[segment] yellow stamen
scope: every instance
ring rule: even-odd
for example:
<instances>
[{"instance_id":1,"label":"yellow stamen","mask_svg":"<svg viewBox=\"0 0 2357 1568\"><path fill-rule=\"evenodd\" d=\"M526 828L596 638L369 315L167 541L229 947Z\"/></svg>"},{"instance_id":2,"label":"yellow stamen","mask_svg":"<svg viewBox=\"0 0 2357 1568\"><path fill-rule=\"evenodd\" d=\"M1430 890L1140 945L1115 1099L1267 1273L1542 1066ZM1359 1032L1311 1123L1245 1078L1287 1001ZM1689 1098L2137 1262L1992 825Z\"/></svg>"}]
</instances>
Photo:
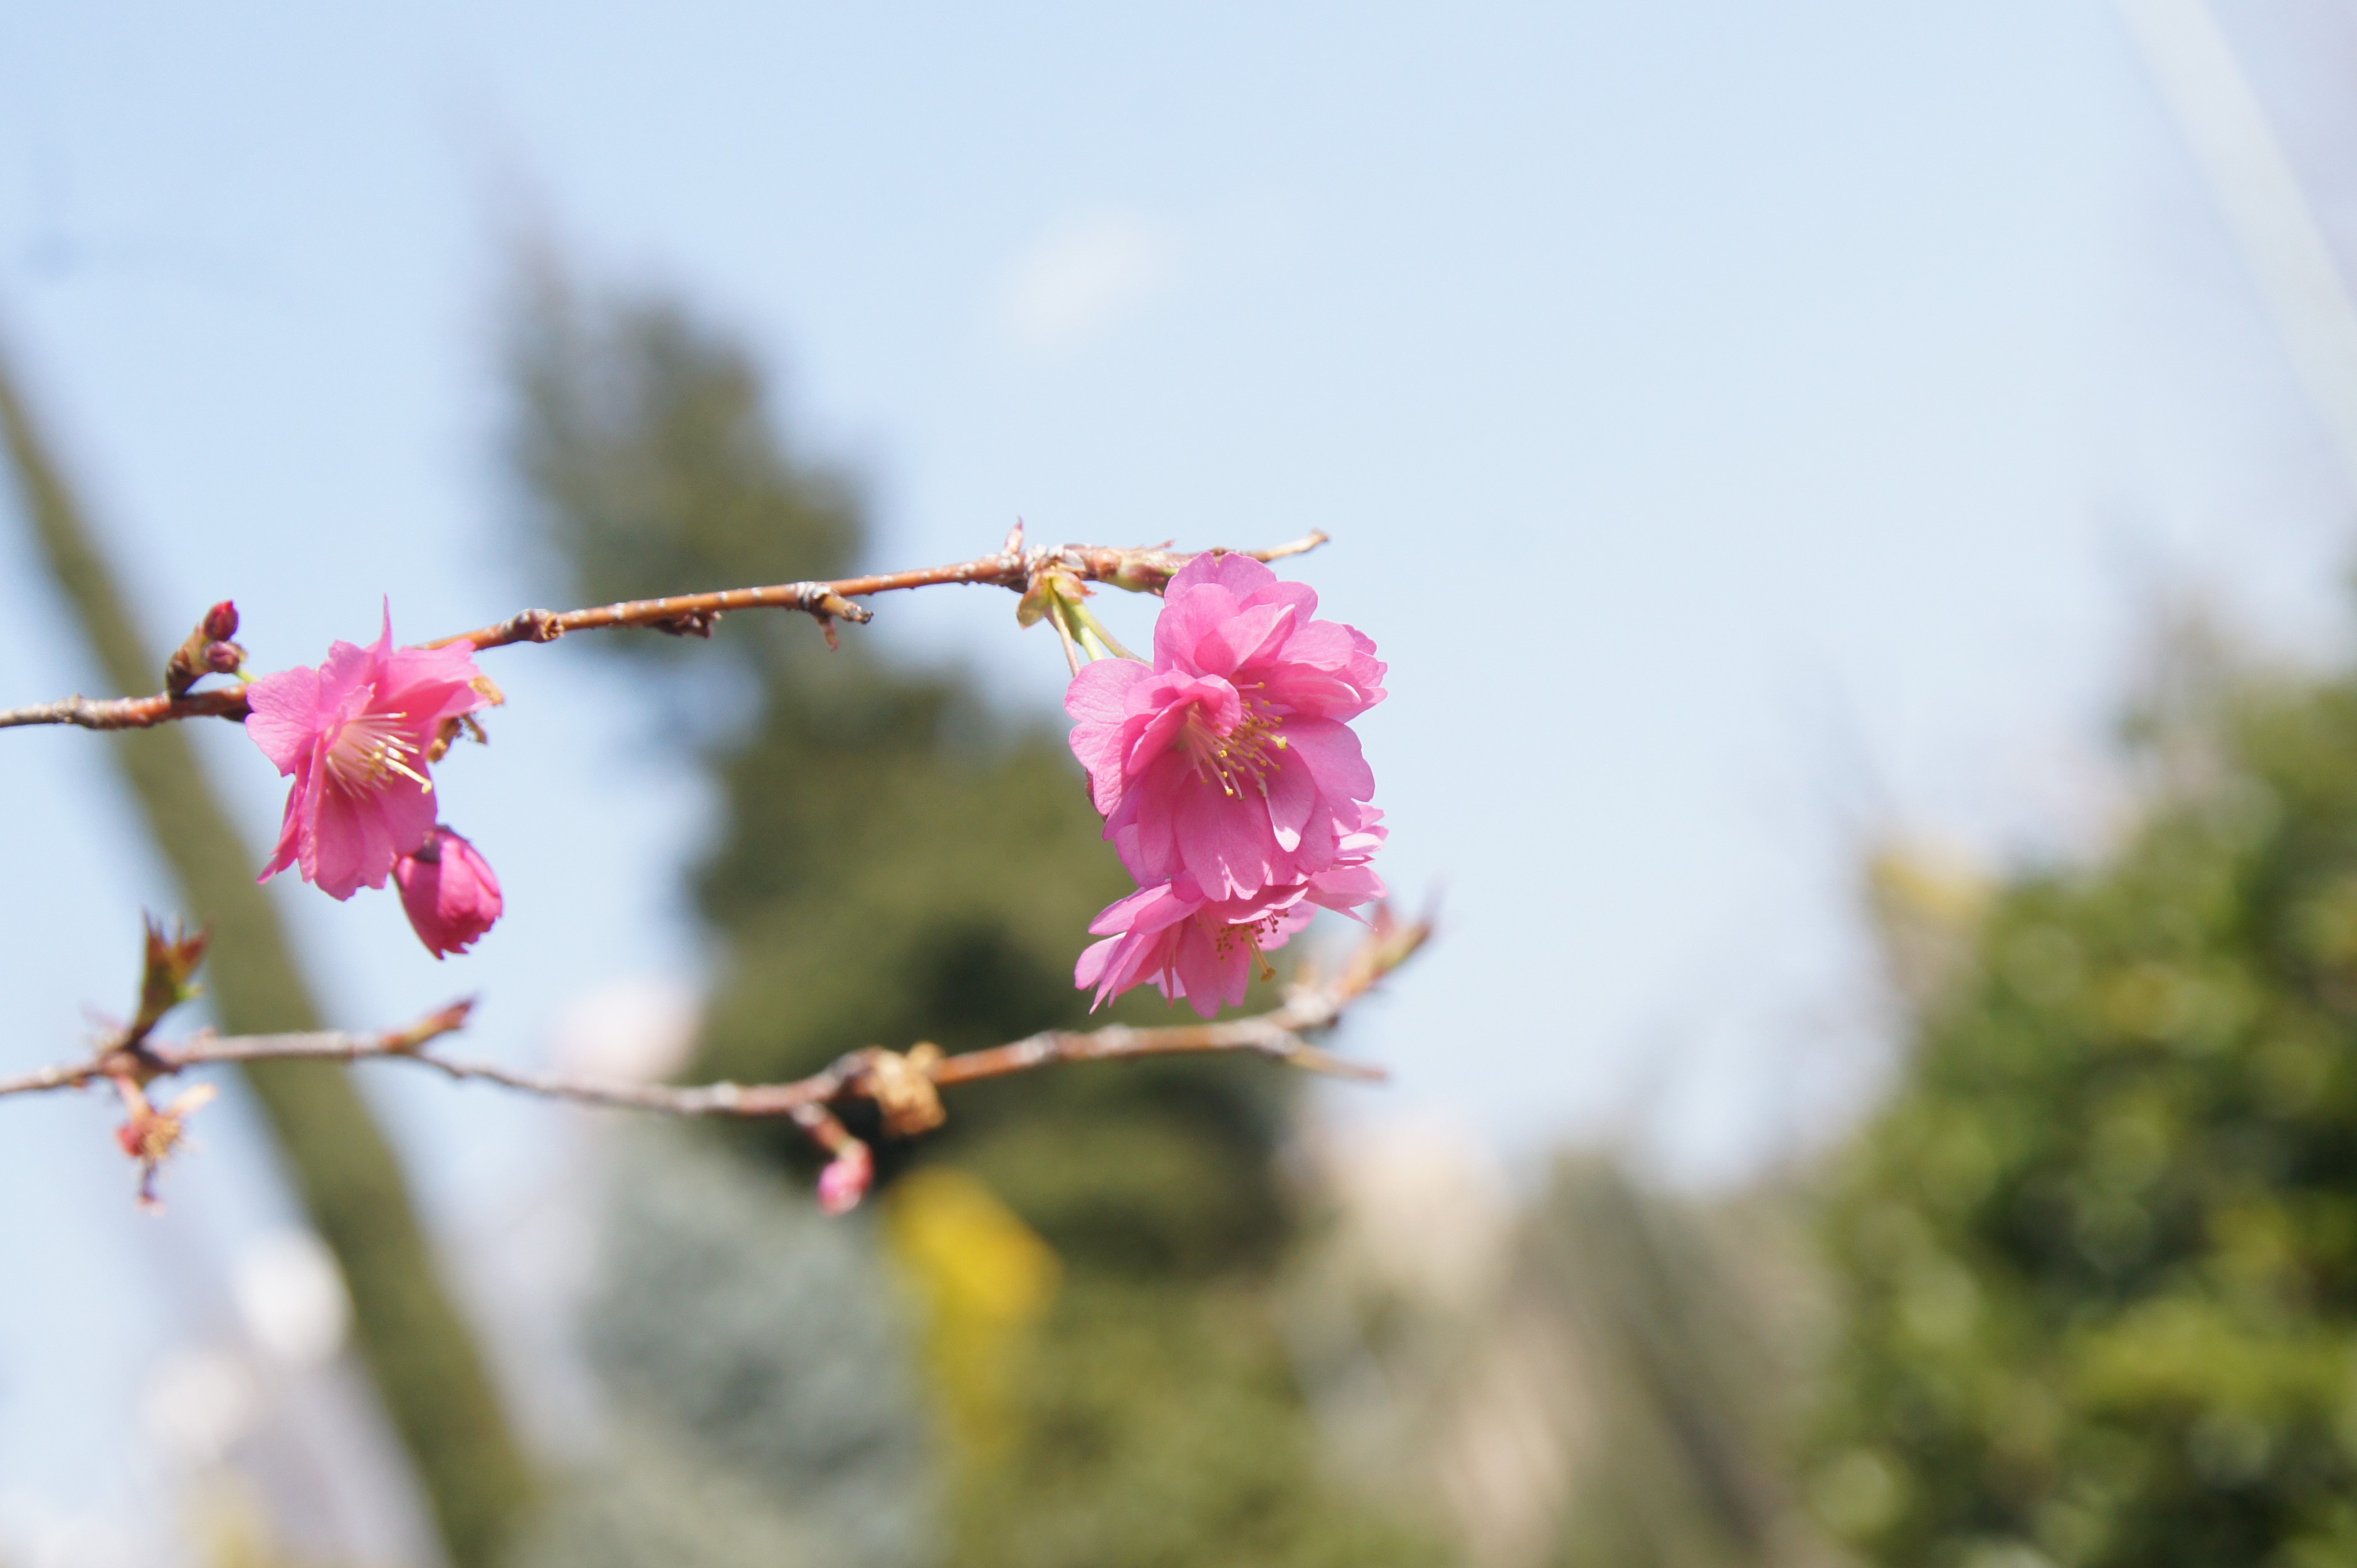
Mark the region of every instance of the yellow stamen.
<instances>
[{"instance_id":1,"label":"yellow stamen","mask_svg":"<svg viewBox=\"0 0 2357 1568\"><path fill-rule=\"evenodd\" d=\"M421 756L421 747L404 732L406 714L398 711L363 715L347 723L328 747L327 764L334 781L348 790L359 791L378 789L389 776L396 775L413 780L425 792L433 790L430 779L409 761Z\"/></svg>"},{"instance_id":2,"label":"yellow stamen","mask_svg":"<svg viewBox=\"0 0 2357 1568\"><path fill-rule=\"evenodd\" d=\"M1192 708L1174 745L1189 753L1200 776L1217 783L1225 796L1239 798L1247 781L1265 799L1268 792L1267 775L1276 769L1288 745L1278 720L1263 699L1240 693L1243 711L1238 722L1223 734L1211 729L1200 703Z\"/></svg>"}]
</instances>

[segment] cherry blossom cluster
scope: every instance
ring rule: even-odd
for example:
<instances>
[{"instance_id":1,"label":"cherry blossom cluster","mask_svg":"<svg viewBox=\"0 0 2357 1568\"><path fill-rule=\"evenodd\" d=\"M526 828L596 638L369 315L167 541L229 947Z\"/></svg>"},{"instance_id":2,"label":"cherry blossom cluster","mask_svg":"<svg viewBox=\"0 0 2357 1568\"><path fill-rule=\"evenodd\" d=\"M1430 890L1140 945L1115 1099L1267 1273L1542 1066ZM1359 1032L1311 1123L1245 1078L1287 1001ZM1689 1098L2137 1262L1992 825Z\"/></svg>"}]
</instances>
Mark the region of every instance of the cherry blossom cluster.
<instances>
[{"instance_id":1,"label":"cherry blossom cluster","mask_svg":"<svg viewBox=\"0 0 2357 1568\"><path fill-rule=\"evenodd\" d=\"M1243 999L1251 982L1319 907L1351 914L1386 892L1371 862L1385 838L1372 776L1350 723L1384 698L1385 668L1368 636L1342 623L1315 618L1317 593L1243 553L1201 553L1168 579L1150 662L1122 651L1080 602L1087 589L1076 581L1052 584L1049 597L1071 650L1096 656L1077 667L1066 697L1073 750L1088 772L1092 801L1138 890L1099 913L1074 976L1098 1004L1146 983L1208 1016ZM338 900L394 881L414 929L436 958L468 950L501 915L497 876L470 842L442 822L430 769L481 709L501 700L464 639L434 647L396 647L388 606L381 636L370 648L337 641L323 663L264 677L247 686L247 732L291 783L278 843L263 879L290 867Z\"/></svg>"},{"instance_id":2,"label":"cherry blossom cluster","mask_svg":"<svg viewBox=\"0 0 2357 1568\"><path fill-rule=\"evenodd\" d=\"M1150 661L1113 653L1077 669L1067 693L1073 751L1089 772L1093 801L1139 890L1103 910L1090 929L1103 939L1082 954L1074 978L1099 1004L1150 982L1172 1003L1184 996L1203 1017L1243 999L1253 978L1273 974L1264 957L1306 926L1318 906L1351 914L1386 891L1370 863L1385 837L1370 770L1350 722L1383 699L1384 666L1369 637L1342 623L1315 619L1318 595L1243 554L1200 554L1168 580Z\"/></svg>"},{"instance_id":3,"label":"cherry blossom cluster","mask_svg":"<svg viewBox=\"0 0 2357 1568\"><path fill-rule=\"evenodd\" d=\"M1138 886L1096 916L1074 977L1098 1005L1148 983L1209 1019L1275 972L1265 959L1328 908L1372 928L1342 972L1296 984L1274 1012L1222 1023L1057 1033L945 1059L934 1047L854 1051L816 1077L784 1085L679 1088L573 1079L424 1054L425 1044L463 1026L466 1004L380 1036L206 1036L172 1047L150 1039L157 1019L190 998L207 938L149 927L139 1015L85 1060L0 1080L0 1096L112 1081L126 1108L118 1140L141 1168L143 1202L209 1089L158 1104L151 1082L198 1065L266 1059L405 1059L530 1092L687 1115L789 1116L830 1156L818 1190L829 1212L855 1207L875 1179L872 1152L834 1113L839 1101L872 1101L891 1136L913 1136L940 1122L938 1088L1068 1060L1244 1048L1314 1070L1376 1077L1308 1043L1415 950L1430 928L1358 913L1386 892L1372 864L1387 834L1353 722L1386 696L1373 641L1352 627L1316 618L1318 595L1265 564L1323 543L1322 532L1262 552L1174 554L1165 547L1025 549L1019 524L997 553L954 564L859 578L716 591L564 612L524 611L503 622L420 647L395 644L389 602L373 644L333 643L322 663L250 679L232 603L215 605L167 664L165 690L156 696L65 701L0 711L0 728L43 723L132 729L203 714L236 719L289 784L278 840L259 880L290 869L337 900L393 883L416 936L437 959L469 950L503 914L500 884L480 852L446 822L433 769L502 695L474 660L480 649L551 640L571 630L635 626L702 636L723 612L768 607L810 614L834 644L835 621L870 618L855 598L931 585L990 583L1019 592L1018 624L1050 620L1071 662L1071 742L1109 839ZM1125 650L1088 608L1092 583L1164 596L1149 660Z\"/></svg>"}]
</instances>

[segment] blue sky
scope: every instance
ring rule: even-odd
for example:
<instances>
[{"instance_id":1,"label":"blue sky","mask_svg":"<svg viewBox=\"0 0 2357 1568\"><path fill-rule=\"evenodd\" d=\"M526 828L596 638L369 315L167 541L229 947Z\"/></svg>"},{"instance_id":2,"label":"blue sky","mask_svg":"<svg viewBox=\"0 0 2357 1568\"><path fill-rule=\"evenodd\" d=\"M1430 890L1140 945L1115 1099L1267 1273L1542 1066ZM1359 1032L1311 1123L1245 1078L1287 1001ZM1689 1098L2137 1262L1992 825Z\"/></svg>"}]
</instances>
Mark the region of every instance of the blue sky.
<instances>
[{"instance_id":1,"label":"blue sky","mask_svg":"<svg viewBox=\"0 0 2357 1568\"><path fill-rule=\"evenodd\" d=\"M0 320L166 647L211 599L234 594L265 669L372 630L381 595L414 636L485 622L531 597L503 529L493 341L506 240L544 227L595 276L682 287L765 349L797 441L861 476L890 566L974 554L1022 514L1037 537L1243 544L1330 531L1302 572L1393 660L1392 701L1364 724L1394 830L1387 871L1411 897L1445 887L1446 939L1350 1032L1399 1079L1340 1113L1449 1117L1523 1162L1563 1135L1633 1137L1671 1172L1706 1179L1756 1167L1868 1081L1875 1015L1850 891L1862 843L1893 830L1942 834L1989 858L2086 843L2114 800L2102 730L2156 602L2197 591L2278 647L2337 647L2346 496L2185 154L2115 20L2100 4L1341 6L871 6L0 5ZM707 827L700 787L658 756L577 648L494 654L512 705L443 788L510 887L511 916L477 956L438 967L416 950L390 900L279 890L344 1022L376 1023L479 991L479 1050L533 1060L569 1008L612 977L692 983L704 961L673 882ZM94 1102L0 1107L0 1254L38 1288L0 1299L0 1548L10 1478L69 1512L183 1316L187 1261L284 1220L239 1107L229 1105L161 1225L134 1218ZM0 785L19 828L0 849L0 981L16 1002L0 1069L59 1056L130 983L137 910L168 904L92 736L21 732L0 743ZM372 1079L457 1249L544 1177L551 1125L534 1111L389 1074ZM952 591L894 601L862 635L910 660L974 659L1011 713L1051 711L1062 661L997 596ZM0 527L0 703L95 688L14 526ZM261 757L224 725L205 752L263 843L280 796ZM2248 4L2228 16L2281 81L2297 8ZM99 1309L130 1326L107 1348L79 1326Z\"/></svg>"}]
</instances>

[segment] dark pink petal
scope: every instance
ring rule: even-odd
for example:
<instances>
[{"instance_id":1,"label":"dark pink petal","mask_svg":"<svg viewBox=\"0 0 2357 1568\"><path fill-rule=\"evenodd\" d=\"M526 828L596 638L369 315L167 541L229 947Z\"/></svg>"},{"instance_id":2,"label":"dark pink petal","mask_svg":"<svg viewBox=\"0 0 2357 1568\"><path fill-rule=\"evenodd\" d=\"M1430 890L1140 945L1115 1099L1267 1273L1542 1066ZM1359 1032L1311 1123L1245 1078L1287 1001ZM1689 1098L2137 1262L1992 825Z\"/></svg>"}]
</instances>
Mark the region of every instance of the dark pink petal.
<instances>
[{"instance_id":1,"label":"dark pink petal","mask_svg":"<svg viewBox=\"0 0 2357 1568\"><path fill-rule=\"evenodd\" d=\"M1299 850L1304 831L1319 801L1319 793L1306 763L1297 760L1283 761L1265 778L1267 811L1276 845L1286 853Z\"/></svg>"},{"instance_id":2,"label":"dark pink petal","mask_svg":"<svg viewBox=\"0 0 2357 1568\"><path fill-rule=\"evenodd\" d=\"M433 832L440 802L436 793L409 780L394 779L378 792L379 810L376 817L382 824L392 856L413 853L426 842ZM371 886L382 886L381 879L370 881Z\"/></svg>"},{"instance_id":3,"label":"dark pink petal","mask_svg":"<svg viewBox=\"0 0 2357 1568\"><path fill-rule=\"evenodd\" d=\"M305 819L301 805L304 784L299 780L289 791L283 815L281 832L274 854L256 881L266 883L280 872L296 864L300 854L302 829Z\"/></svg>"},{"instance_id":4,"label":"dark pink petal","mask_svg":"<svg viewBox=\"0 0 2357 1568\"><path fill-rule=\"evenodd\" d=\"M1288 606L1277 605L1243 610L1223 619L1198 640L1192 652L1195 663L1205 674L1231 675L1285 643L1293 628L1293 612Z\"/></svg>"},{"instance_id":5,"label":"dark pink petal","mask_svg":"<svg viewBox=\"0 0 2357 1568\"><path fill-rule=\"evenodd\" d=\"M1114 953L1122 946L1122 937L1111 936L1093 943L1084 950L1075 966L1075 984L1077 989L1087 990L1097 987L1110 966ZM1095 1005L1101 1005L1107 997L1101 989Z\"/></svg>"},{"instance_id":6,"label":"dark pink petal","mask_svg":"<svg viewBox=\"0 0 2357 1568\"><path fill-rule=\"evenodd\" d=\"M1262 589L1278 579L1267 564L1245 555L1225 552L1207 552L1195 557L1172 578L1166 588L1166 596L1181 595L1205 585L1216 585L1238 598Z\"/></svg>"},{"instance_id":7,"label":"dark pink petal","mask_svg":"<svg viewBox=\"0 0 2357 1568\"><path fill-rule=\"evenodd\" d=\"M1387 674L1387 665L1376 656L1376 646L1372 639L1354 628L1346 627L1354 646L1350 677L1354 684L1370 694L1370 704L1382 700L1387 694L1381 683Z\"/></svg>"},{"instance_id":8,"label":"dark pink petal","mask_svg":"<svg viewBox=\"0 0 2357 1568\"><path fill-rule=\"evenodd\" d=\"M1265 808L1256 795L1233 797L1200 789L1186 792L1172 813L1174 834L1181 865L1207 889L1226 889L1232 897L1255 894L1269 879L1269 861L1275 840L1268 827Z\"/></svg>"},{"instance_id":9,"label":"dark pink petal","mask_svg":"<svg viewBox=\"0 0 2357 1568\"><path fill-rule=\"evenodd\" d=\"M1140 983L1142 977L1166 967L1172 927L1189 921L1196 907L1174 897L1168 883L1142 889L1107 908L1092 923L1091 930L1107 936L1084 952L1075 971L1076 985L1097 990L1091 1010Z\"/></svg>"},{"instance_id":10,"label":"dark pink petal","mask_svg":"<svg viewBox=\"0 0 2357 1568\"><path fill-rule=\"evenodd\" d=\"M1129 736L1122 768L1125 778L1137 779L1175 746L1191 720L1211 734L1223 735L1235 727L1244 716L1241 698L1230 682L1216 677L1178 677L1158 682L1152 694L1160 705Z\"/></svg>"},{"instance_id":11,"label":"dark pink petal","mask_svg":"<svg viewBox=\"0 0 2357 1568\"><path fill-rule=\"evenodd\" d=\"M1093 660L1074 674L1066 693L1065 706L1068 714L1080 725L1118 725L1127 711L1126 703L1132 688L1154 673L1149 666L1133 659Z\"/></svg>"},{"instance_id":12,"label":"dark pink petal","mask_svg":"<svg viewBox=\"0 0 2357 1568\"><path fill-rule=\"evenodd\" d=\"M339 640L331 644L328 656L318 670L320 694L319 712L323 722L341 715L357 693L364 703L366 693L372 689L371 650L351 643Z\"/></svg>"},{"instance_id":13,"label":"dark pink petal","mask_svg":"<svg viewBox=\"0 0 2357 1568\"><path fill-rule=\"evenodd\" d=\"M1388 890L1380 875L1368 865L1336 865L1310 880L1309 900L1328 908L1348 912L1363 904L1383 897Z\"/></svg>"},{"instance_id":14,"label":"dark pink petal","mask_svg":"<svg viewBox=\"0 0 2357 1568\"><path fill-rule=\"evenodd\" d=\"M1196 927L1181 936L1171 971L1177 988L1202 1017L1213 1017L1222 1005L1242 1002L1252 979L1252 948L1248 942L1233 939L1222 948L1209 932Z\"/></svg>"},{"instance_id":15,"label":"dark pink petal","mask_svg":"<svg viewBox=\"0 0 2357 1568\"><path fill-rule=\"evenodd\" d=\"M1373 795L1375 779L1364 758L1357 735L1340 723L1320 718L1291 721L1284 728L1289 749L1305 762L1322 793L1334 800L1362 800Z\"/></svg>"},{"instance_id":16,"label":"dark pink petal","mask_svg":"<svg viewBox=\"0 0 2357 1568\"><path fill-rule=\"evenodd\" d=\"M1109 906L1093 919L1089 928L1091 933L1102 935L1129 931L1154 911L1172 904L1171 890L1166 883L1141 888ZM1167 918L1157 922L1157 926L1170 923Z\"/></svg>"},{"instance_id":17,"label":"dark pink petal","mask_svg":"<svg viewBox=\"0 0 2357 1568\"><path fill-rule=\"evenodd\" d=\"M301 875L309 880L316 857L314 848L317 816L326 790L327 777L325 768L315 760L299 765L297 775L288 792L286 825L282 829L282 850L291 836L295 851L294 861ZM274 872L265 872L264 881ZM277 865L274 869L285 869L284 865Z\"/></svg>"},{"instance_id":18,"label":"dark pink petal","mask_svg":"<svg viewBox=\"0 0 2357 1568\"><path fill-rule=\"evenodd\" d=\"M438 648L404 647L391 650L385 657L381 684L395 692L425 682L464 687L469 685L480 674L472 659L473 644L462 639Z\"/></svg>"},{"instance_id":19,"label":"dark pink petal","mask_svg":"<svg viewBox=\"0 0 2357 1568\"><path fill-rule=\"evenodd\" d=\"M1239 605L1245 609L1253 609L1266 605L1285 605L1293 607L1297 625L1308 625L1314 618L1319 598L1313 588L1306 583L1276 578L1273 575L1268 582L1242 595Z\"/></svg>"},{"instance_id":20,"label":"dark pink petal","mask_svg":"<svg viewBox=\"0 0 2357 1568\"><path fill-rule=\"evenodd\" d=\"M1364 640L1350 628L1332 622L1314 622L1295 631L1277 659L1264 660L1237 674L1240 681L1259 682L1267 699L1296 714L1342 720L1353 718L1383 698L1383 690L1372 682L1380 678L1383 666L1361 656L1353 639Z\"/></svg>"},{"instance_id":21,"label":"dark pink petal","mask_svg":"<svg viewBox=\"0 0 2357 1568\"><path fill-rule=\"evenodd\" d=\"M300 847L304 876L335 899L348 899L365 882L364 868L367 856L367 819L346 792L331 789L323 790Z\"/></svg>"},{"instance_id":22,"label":"dark pink petal","mask_svg":"<svg viewBox=\"0 0 2357 1568\"><path fill-rule=\"evenodd\" d=\"M1155 635L1155 664L1158 671L1202 673L1194 653L1197 646L1239 610L1234 596L1217 585L1205 585L1183 592L1170 591L1157 622Z\"/></svg>"},{"instance_id":23,"label":"dark pink petal","mask_svg":"<svg viewBox=\"0 0 2357 1568\"><path fill-rule=\"evenodd\" d=\"M1134 722L1124 733L1124 751L1119 760L1118 776L1125 779L1138 779L1170 757L1196 704L1189 703L1178 703L1162 707L1141 722Z\"/></svg>"},{"instance_id":24,"label":"dark pink petal","mask_svg":"<svg viewBox=\"0 0 2357 1568\"><path fill-rule=\"evenodd\" d=\"M1077 721L1070 737L1071 747L1090 776L1092 799L1100 813L1110 813L1117 802L1122 784L1122 760L1135 728L1145 721L1129 714L1129 695L1152 672L1146 665L1132 660L1103 660L1091 662L1076 673L1065 695L1067 712Z\"/></svg>"},{"instance_id":25,"label":"dark pink petal","mask_svg":"<svg viewBox=\"0 0 2357 1568\"><path fill-rule=\"evenodd\" d=\"M1114 811L1108 817L1103 837L1114 844L1124 865L1142 885L1167 881L1179 870L1170 812L1184 792L1160 789L1157 779L1150 776L1132 785L1118 796Z\"/></svg>"},{"instance_id":26,"label":"dark pink petal","mask_svg":"<svg viewBox=\"0 0 2357 1568\"><path fill-rule=\"evenodd\" d=\"M305 857L307 876L332 897L345 900L361 886L382 887L399 857L420 847L433 830L436 808L432 796L407 779L396 779L397 787L360 794L329 785L321 791L315 829Z\"/></svg>"},{"instance_id":27,"label":"dark pink petal","mask_svg":"<svg viewBox=\"0 0 2357 1568\"><path fill-rule=\"evenodd\" d=\"M320 677L317 670L301 667L263 677L245 688L250 712L243 727L283 776L295 772L299 759L308 754L317 732L320 704Z\"/></svg>"},{"instance_id":28,"label":"dark pink petal","mask_svg":"<svg viewBox=\"0 0 2357 1568\"><path fill-rule=\"evenodd\" d=\"M1293 936L1308 927L1314 918L1314 910L1305 904L1295 906L1281 916L1273 930L1262 942L1262 950L1265 952L1284 946Z\"/></svg>"}]
</instances>

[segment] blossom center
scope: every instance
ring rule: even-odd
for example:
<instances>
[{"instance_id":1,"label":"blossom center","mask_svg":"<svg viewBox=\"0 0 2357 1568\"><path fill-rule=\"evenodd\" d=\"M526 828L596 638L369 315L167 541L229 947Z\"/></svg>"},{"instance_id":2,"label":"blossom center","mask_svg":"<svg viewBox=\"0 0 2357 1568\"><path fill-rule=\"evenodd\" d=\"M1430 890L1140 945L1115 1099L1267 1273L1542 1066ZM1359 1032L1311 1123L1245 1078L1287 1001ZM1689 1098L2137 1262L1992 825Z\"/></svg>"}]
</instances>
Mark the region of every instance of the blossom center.
<instances>
[{"instance_id":1,"label":"blossom center","mask_svg":"<svg viewBox=\"0 0 2357 1568\"><path fill-rule=\"evenodd\" d=\"M1265 700L1240 693L1241 718L1223 732L1208 714L1205 703L1192 704L1174 745L1188 753L1199 775L1217 783L1227 797L1240 797L1247 786L1266 796L1268 774L1276 769L1288 745L1277 717Z\"/></svg>"},{"instance_id":2,"label":"blossom center","mask_svg":"<svg viewBox=\"0 0 2357 1568\"><path fill-rule=\"evenodd\" d=\"M326 763L331 778L345 789L355 792L376 789L393 774L411 779L430 793L433 784L410 760L421 756L421 747L405 733L405 713L392 712L364 714L346 722L328 748Z\"/></svg>"},{"instance_id":3,"label":"blossom center","mask_svg":"<svg viewBox=\"0 0 2357 1568\"><path fill-rule=\"evenodd\" d=\"M1240 946L1249 951L1258 978L1265 981L1275 978L1275 971L1262 950L1264 941L1274 941L1284 918L1281 911L1240 923L1219 925L1212 933L1214 954L1223 961Z\"/></svg>"}]
</instances>

